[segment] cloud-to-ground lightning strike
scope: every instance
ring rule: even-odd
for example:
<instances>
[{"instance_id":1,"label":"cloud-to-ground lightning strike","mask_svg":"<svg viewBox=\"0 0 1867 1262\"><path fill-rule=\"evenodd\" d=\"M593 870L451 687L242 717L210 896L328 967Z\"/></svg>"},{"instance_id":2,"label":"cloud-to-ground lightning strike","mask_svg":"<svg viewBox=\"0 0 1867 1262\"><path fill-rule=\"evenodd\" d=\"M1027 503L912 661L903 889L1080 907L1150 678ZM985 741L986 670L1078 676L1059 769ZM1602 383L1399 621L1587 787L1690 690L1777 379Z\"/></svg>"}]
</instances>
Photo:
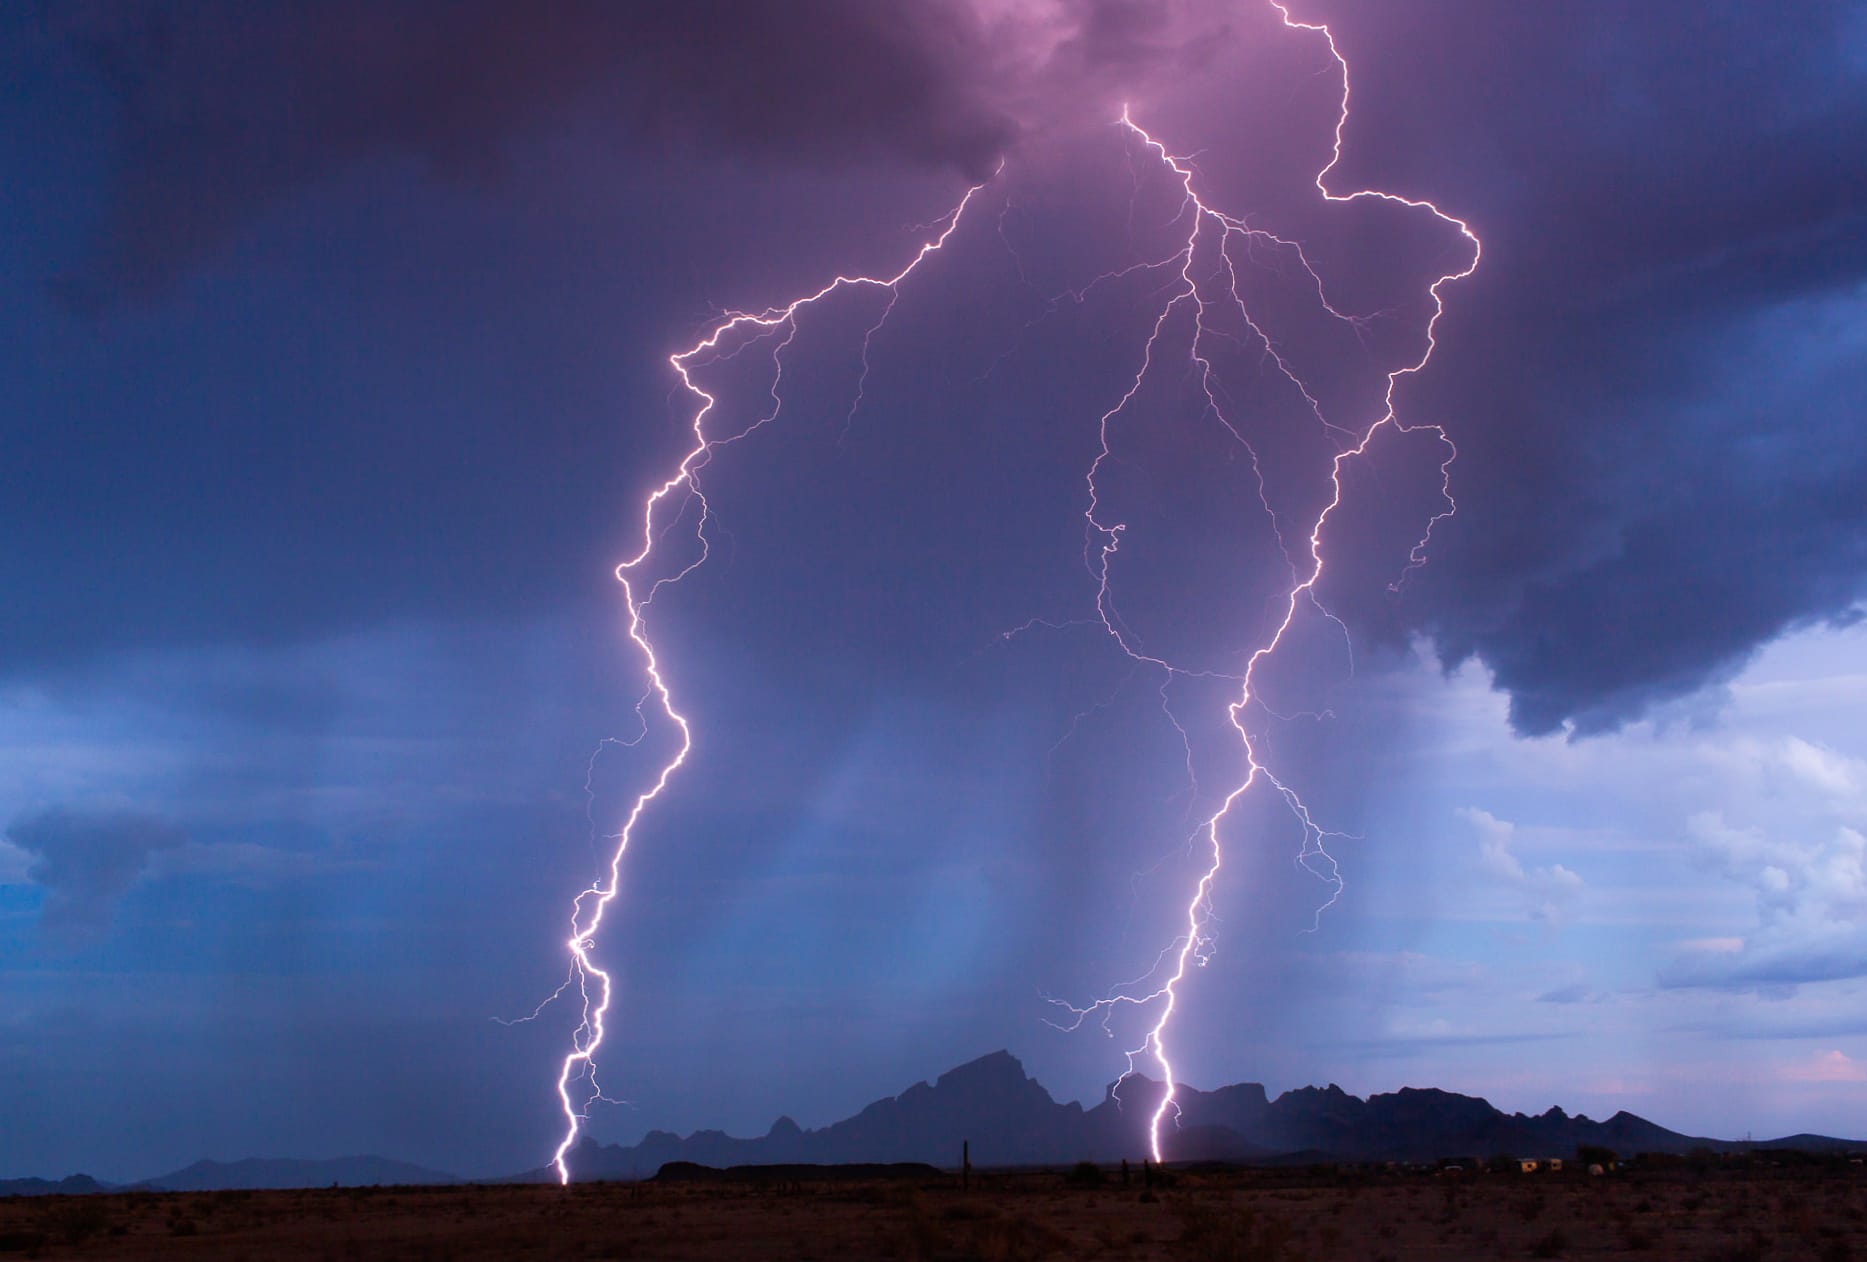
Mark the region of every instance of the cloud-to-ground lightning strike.
<instances>
[{"instance_id":1,"label":"cloud-to-ground lightning strike","mask_svg":"<svg viewBox=\"0 0 1867 1262\"><path fill-rule=\"evenodd\" d=\"M1085 558L1096 584L1095 612L1102 629L1138 667L1162 672L1162 710L1186 741L1189 737L1174 714L1167 688L1177 676L1217 677L1238 687L1227 714L1242 743L1246 772L1194 834L1208 847L1206 863L1185 907L1183 926L1147 973L1086 1007L1067 1006L1076 1024L1120 1006L1157 1010L1141 1046L1128 1052L1124 1081L1147 1058L1159 1067L1164 1090L1148 1124L1152 1156L1163 1159L1162 1125L1175 1111L1176 1077L1165 1042L1189 969L1210 956L1211 895L1223 861L1221 830L1237 803L1263 780L1286 803L1304 832L1298 862L1332 885L1332 903L1342 884L1321 829L1298 794L1261 762L1248 722L1254 710L1274 717L1254 689L1258 669L1283 643L1306 602L1327 617L1315 593L1324 571L1322 534L1343 498L1342 469L1364 454L1381 429L1429 431L1447 447L1441 469L1445 508L1431 518L1409 556L1407 572L1422 564L1433 528L1454 509L1449 490L1453 446L1438 426L1402 424L1393 397L1401 379L1424 369L1434 351L1444 285L1470 275L1479 262L1480 243L1467 224L1430 203L1376 190L1332 193L1328 178L1340 161L1349 112L1349 70L1327 25L1297 21L1280 0L1268 0L1286 28L1322 37L1342 79L1331 157L1314 178L1317 191L1330 203L1376 199L1432 214L1470 244L1470 261L1431 283L1432 310L1419 359L1388 374L1381 414L1362 426L1332 422L1248 308L1240 292L1233 244L1259 245L1290 253L1306 271L1324 312L1358 326L1366 319L1337 311L1299 245L1227 215L1201 200L1192 163L1176 157L1123 110L1119 123L1177 180L1184 197L1177 222L1189 225L1181 246L1165 258L1126 269L1172 272L1132 384L1100 418L1100 451L1086 473ZM1110 434L1153 370L1170 320L1190 309L1193 329L1185 351L1204 390L1205 409L1246 451L1290 574L1281 620L1235 675L1187 669L1143 649L1121 620L1111 589L1111 568L1126 526L1104 518L1098 475L1111 456ZM860 405L867 375L869 341L886 325L904 281L950 240L983 184L971 187L899 271L886 277L839 276L813 293L762 312L731 312L694 344L667 359L693 404L692 443L675 470L643 503L641 547L616 568L624 593L628 637L640 653L649 685L642 701L674 728L677 748L627 810L604 875L575 897L570 918L570 975L556 994L575 988L582 1001L581 1017L556 1082L566 1129L551 1161L561 1182L571 1178L566 1159L594 1102L601 1098L594 1071L610 1011L612 980L590 955L606 912L619 893L621 864L641 819L685 763L694 745L690 722L679 709L647 628L647 612L663 585L677 582L707 559L710 511L699 474L718 449L777 419L785 353L796 335L799 312L842 289L863 287L887 290L885 307L862 336L862 373L844 427ZM1289 526L1272 511L1256 452L1223 408L1205 347L1208 311L1217 302L1235 314L1336 444L1330 474L1332 493L1301 534L1308 541L1292 553ZM707 430L718 400L693 375L699 363L730 356L762 339L773 339L769 409L739 430L718 437ZM697 510L694 531L699 553L673 574L657 576L644 571L660 542L693 505ZM1215 257L1219 266L1210 276L1196 275L1196 258ZM1053 623L1037 618L1006 637ZM1206 286L1222 276L1217 294Z\"/></svg>"},{"instance_id":2,"label":"cloud-to-ground lightning strike","mask_svg":"<svg viewBox=\"0 0 1867 1262\"><path fill-rule=\"evenodd\" d=\"M1295 814L1305 840L1297 861L1332 885L1329 907L1342 889L1338 866L1322 842L1330 834L1317 825L1302 798L1261 761L1246 720L1254 707L1265 708L1253 689L1259 666L1281 646L1305 601L1328 617L1314 594L1324 572L1322 533L1343 499L1342 472L1345 463L1362 456L1382 428L1429 431L1448 451L1440 467L1445 508L1433 515L1409 555L1407 573L1423 564L1433 528L1456 508L1450 494L1450 466L1457 453L1443 429L1433 425L1408 426L1399 420L1394 395L1401 379L1424 370L1436 347L1436 326L1444 310L1442 287L1472 274L1481 259L1481 242L1466 222L1427 202L1372 189L1332 193L1327 179L1341 159L1350 95L1348 66L1326 24L1298 22L1281 2L1270 0L1287 28L1321 35L1342 79L1331 157L1314 179L1325 201L1343 203L1374 199L1428 212L1456 230L1471 246L1467 264L1440 276L1428 287L1433 302L1420 358L1387 374L1380 415L1356 430L1333 423L1248 310L1238 290L1236 268L1230 250L1234 239L1259 240L1293 252L1317 287L1318 300L1331 317L1356 322L1329 303L1320 279L1296 244L1257 229L1206 204L1194 188L1195 170L1123 113L1122 122L1175 176L1185 196L1180 215L1192 224L1179 251L1149 267L1178 266L1178 275L1151 328L1134 382L1101 419L1101 448L1088 472L1087 545L1096 553L1090 567L1097 582L1096 607L1106 631L1127 656L1172 675L1182 673L1174 664L1140 650L1131 641L1112 605L1110 567L1126 527L1101 518L1097 475L1111 455L1109 428L1142 389L1169 319L1184 305L1191 305L1194 327L1186 353L1197 369L1208 411L1246 448L1263 490L1256 452L1226 416L1213 387L1213 367L1202 351L1209 301L1192 269L1207 232L1217 232L1216 249L1227 281L1221 298L1233 306L1280 374L1298 390L1325 430L1354 440L1335 451L1330 474L1331 494L1309 527L1302 561L1290 557L1282 527L1266 499L1264 508L1292 569L1292 582L1276 629L1249 655L1228 717L1242 744L1247 772L1201 827L1209 858L1185 908L1183 929L1147 973L1086 1007L1061 1004L1075 1015L1071 1028L1116 1006L1158 1007L1158 1014L1140 1047L1129 1050L1124 1080L1136 1071L1139 1058L1151 1058L1161 1073L1162 1093L1148 1124L1152 1158L1163 1160L1162 1126L1175 1111L1176 1079L1165 1041L1190 966L1208 962L1212 890L1224 860L1220 829L1236 804L1263 779ZM1167 974L1152 991L1135 992L1164 970Z\"/></svg>"},{"instance_id":3,"label":"cloud-to-ground lightning strike","mask_svg":"<svg viewBox=\"0 0 1867 1262\"><path fill-rule=\"evenodd\" d=\"M590 955L605 913L619 892L621 864L640 819L686 761L693 744L690 722L677 706L647 630L646 613L660 587L680 580L707 559L709 507L698 478L713 452L775 419L781 405L782 352L795 334L798 313L842 288L867 287L886 289L890 296L882 316L868 328L863 341L865 370L869 340L882 329L903 281L949 240L981 185L974 185L938 224L939 231L922 244L905 266L891 277L838 276L822 288L787 305L755 313L731 312L694 345L668 356L668 363L697 405L691 424L694 441L673 474L644 501L640 549L615 569L624 593L628 636L642 656L650 687L643 704L651 702L678 732L677 749L649 787L636 796L617 835L605 876L579 893L573 902L568 950L582 1005L581 1019L558 1076L557 1091L567 1127L551 1161L561 1183L571 1178L566 1156L576 1140L591 1104L601 1097L594 1080L595 1055L603 1043L612 993L612 977L594 963ZM717 399L693 380L692 361L716 352L730 353L753 341L782 333L773 350L772 409L740 431L723 437L709 436L706 425ZM700 509L695 531L700 554L674 575L650 578L644 589L639 573L672 523L657 528L658 513L673 502L677 517L691 500ZM581 1103L573 1098L573 1086L583 1080L590 1090Z\"/></svg>"}]
</instances>

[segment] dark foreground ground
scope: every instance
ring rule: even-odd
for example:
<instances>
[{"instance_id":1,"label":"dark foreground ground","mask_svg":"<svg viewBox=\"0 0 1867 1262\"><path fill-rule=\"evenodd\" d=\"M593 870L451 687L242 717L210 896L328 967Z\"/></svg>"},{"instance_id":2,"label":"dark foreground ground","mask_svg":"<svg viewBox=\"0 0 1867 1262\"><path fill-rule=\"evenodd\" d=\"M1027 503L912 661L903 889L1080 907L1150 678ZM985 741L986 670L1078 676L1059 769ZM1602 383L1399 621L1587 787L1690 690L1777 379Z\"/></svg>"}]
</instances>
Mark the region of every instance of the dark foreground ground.
<instances>
[{"instance_id":1,"label":"dark foreground ground","mask_svg":"<svg viewBox=\"0 0 1867 1262\"><path fill-rule=\"evenodd\" d=\"M0 1200L0 1257L267 1259L741 1258L926 1260L1128 1258L1266 1262L1519 1258L1867 1261L1867 1174L1846 1166L1826 1169L1677 1170L1607 1175L1334 1174L1320 1171L1244 1171L1178 1175L1172 1188L1070 1186L1062 1174L986 1175L963 1193L954 1179L857 1183L528 1186L148 1194Z\"/></svg>"}]
</instances>

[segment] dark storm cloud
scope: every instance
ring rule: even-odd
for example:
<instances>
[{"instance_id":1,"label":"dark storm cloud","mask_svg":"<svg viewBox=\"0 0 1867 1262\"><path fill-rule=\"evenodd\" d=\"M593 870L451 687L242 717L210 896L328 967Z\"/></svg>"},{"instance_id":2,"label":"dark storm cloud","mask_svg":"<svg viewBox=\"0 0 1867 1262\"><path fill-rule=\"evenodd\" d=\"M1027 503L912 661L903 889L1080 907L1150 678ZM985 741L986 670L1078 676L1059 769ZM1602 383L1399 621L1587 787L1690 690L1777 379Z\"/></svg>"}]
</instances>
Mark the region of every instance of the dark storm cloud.
<instances>
[{"instance_id":1,"label":"dark storm cloud","mask_svg":"<svg viewBox=\"0 0 1867 1262\"><path fill-rule=\"evenodd\" d=\"M39 616L0 621L0 674L80 662L130 646L301 641L392 620L497 616L607 597L627 500L681 432L660 352L721 301L760 302L885 251L894 232L937 211L960 180L989 168L1039 102L1131 75L1193 41L1161 39L1159 24L1089 20L1115 3L1081 8L1094 38L1073 39L1076 6L878 5L849 0L683 4L312 3L172 5L152 2L0 12L0 53L13 109L0 112L0 156L19 167L18 226L0 272L16 289L0 327L0 375L19 383L0 419L8 460L0 463L0 587L43 595ZM1151 32L1130 56L1117 56L1117 28Z\"/></svg>"},{"instance_id":2,"label":"dark storm cloud","mask_svg":"<svg viewBox=\"0 0 1867 1262\"><path fill-rule=\"evenodd\" d=\"M273 200L362 158L412 153L444 176L475 181L497 175L503 146L517 131L577 104L602 110L621 151L654 160L696 151L833 168L893 159L983 179L1023 128L1170 66L1200 65L1224 47L1224 6L1186 0L1067 0L1054 6L975 6L972 0L879 4L866 0L703 0L654 4L567 0L517 7L494 0L243 4L229 0L181 8L147 0L136 6L102 6L57 24L111 87L119 108L121 169L99 252L71 283L79 298L158 292Z\"/></svg>"},{"instance_id":3,"label":"dark storm cloud","mask_svg":"<svg viewBox=\"0 0 1867 1262\"><path fill-rule=\"evenodd\" d=\"M135 884L158 853L180 849L188 840L180 829L153 815L132 811L107 811L55 808L16 819L7 826L5 840L33 855L27 875L47 892L40 923L56 933L83 933L105 924L117 899Z\"/></svg>"},{"instance_id":4,"label":"dark storm cloud","mask_svg":"<svg viewBox=\"0 0 1867 1262\"><path fill-rule=\"evenodd\" d=\"M1520 731L1602 730L1729 674L1757 647L1795 625L1850 616L1867 571L1867 374L1857 345L1836 336L1824 359L1803 359L1828 302L1853 303L1867 259L1867 98L1851 6L1819 0L1781 12L1739 4L1533 6L1317 0L1295 16L1332 21L1355 76L1356 107L1336 188L1373 184L1427 197L1472 220L1488 244L1480 275L1450 290L1438 361L1401 396L1409 418L1444 422L1461 448L1453 485L1461 507L1398 605L1362 612L1394 633L1427 632L1450 663L1479 656L1510 695ZM159 293L272 204L365 158L413 153L447 178L488 179L528 125L574 109L601 112L622 153L650 162L697 149L798 165L909 163L980 175L1016 136L1118 86L1186 74L1224 44L1240 6L1140 0L1021 5L707 1L684 5L407 3L101 7L85 20L59 19L115 86L122 132L112 200L77 288L92 298ZM1259 144L1271 128L1250 118L1233 130Z\"/></svg>"},{"instance_id":5,"label":"dark storm cloud","mask_svg":"<svg viewBox=\"0 0 1867 1262\"><path fill-rule=\"evenodd\" d=\"M895 157L983 174L1012 135L1012 124L973 78L991 56L962 5L874 5L861 0L804 0L780 5L718 0L673 4L616 4L571 0L519 7L487 0L453 3L335 3L104 6L65 27L110 83L121 107L118 184L97 255L79 281L95 296L157 292L271 201L357 160L381 154L416 154L445 176L479 180L498 170L501 145L514 130L593 96L611 113L617 138L640 148L680 146L836 164Z\"/></svg>"},{"instance_id":6,"label":"dark storm cloud","mask_svg":"<svg viewBox=\"0 0 1867 1262\"><path fill-rule=\"evenodd\" d=\"M1560 11L1462 2L1431 12L1355 3L1333 7L1359 95L1343 179L1400 185L1470 217L1487 241L1484 269L1452 291L1435 369L1403 392L1403 410L1447 425L1462 452L1453 476L1460 514L1439 532L1434 560L1412 588L1402 621L1430 632L1450 662L1479 656L1512 698L1512 721L1523 732L1606 729L1733 672L1760 645L1798 624L1844 618L1867 591L1867 373L1859 342L1859 289L1867 264L1867 88L1845 6L1585 6Z\"/></svg>"}]
</instances>

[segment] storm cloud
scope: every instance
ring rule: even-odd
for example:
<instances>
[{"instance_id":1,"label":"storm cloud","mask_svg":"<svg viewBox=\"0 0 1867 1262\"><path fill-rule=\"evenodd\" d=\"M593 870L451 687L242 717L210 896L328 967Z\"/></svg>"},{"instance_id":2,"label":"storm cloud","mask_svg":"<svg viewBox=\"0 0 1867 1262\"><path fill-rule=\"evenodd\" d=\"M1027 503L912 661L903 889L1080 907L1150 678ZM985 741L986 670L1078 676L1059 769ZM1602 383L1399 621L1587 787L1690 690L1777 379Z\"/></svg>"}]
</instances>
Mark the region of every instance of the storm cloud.
<instances>
[{"instance_id":1,"label":"storm cloud","mask_svg":"<svg viewBox=\"0 0 1867 1262\"><path fill-rule=\"evenodd\" d=\"M496 178L510 136L579 104L607 112L623 150L686 145L825 163L849 163L893 156L981 175L1012 134L1011 120L972 91L959 68L985 57L981 33L956 6L872 6L856 0L814 0L780 6L716 0L684 5L618 5L566 0L520 9L486 0L450 5L409 0L384 6L349 1L256 7L231 2L179 10L156 4L105 7L60 27L106 79L117 99L121 164L107 228L75 283L94 298L151 295L274 201L360 160L415 155L443 178L473 182Z\"/></svg>"},{"instance_id":2,"label":"storm cloud","mask_svg":"<svg viewBox=\"0 0 1867 1262\"><path fill-rule=\"evenodd\" d=\"M1858 285L1867 268L1867 166L1841 157L1867 148L1867 98L1846 5L1817 3L1783 16L1721 7L1686 54L1676 32L1699 7L1592 5L1566 16L1471 3L1426 8L1344 3L1297 15L1335 21L1361 104L1337 187L1363 179L1438 199L1487 235L1486 267L1454 296L1434 372L1405 388L1403 409L1445 425L1461 452L1452 487L1461 507L1400 602L1350 612L1366 635L1429 635L1450 666L1476 655L1510 694L1519 731L1603 730L1730 674L1761 644L1800 624L1851 617L1867 572L1867 446ZM101 9L56 24L113 86L122 155L105 224L70 280L92 298L157 295L267 207L366 159L413 154L446 181L496 181L506 149L530 129L577 112L604 117L620 154L709 152L814 168L904 163L980 178L1021 134L1067 110L1181 69L1231 36L1225 5L1126 2L880 6L844 0L778 5L719 0L674 8L561 1L517 15L497 3Z\"/></svg>"},{"instance_id":3,"label":"storm cloud","mask_svg":"<svg viewBox=\"0 0 1867 1262\"><path fill-rule=\"evenodd\" d=\"M1859 285L1867 270L1867 169L1851 157L1867 140L1867 86L1849 6L1817 3L1784 16L1740 7L1587 5L1562 12L1467 3L1421 8L1359 4L1332 6L1365 112L1356 116L1344 174L1430 197L1470 218L1487 243L1484 268L1451 298L1434 369L1403 391L1403 411L1444 423L1460 449L1453 489L1460 506L1395 621L1431 636L1450 665L1476 655L1512 697L1512 722L1525 733L1604 730L1728 676L1759 646L1800 624L1848 618L1867 587L1867 372Z\"/></svg>"}]
</instances>

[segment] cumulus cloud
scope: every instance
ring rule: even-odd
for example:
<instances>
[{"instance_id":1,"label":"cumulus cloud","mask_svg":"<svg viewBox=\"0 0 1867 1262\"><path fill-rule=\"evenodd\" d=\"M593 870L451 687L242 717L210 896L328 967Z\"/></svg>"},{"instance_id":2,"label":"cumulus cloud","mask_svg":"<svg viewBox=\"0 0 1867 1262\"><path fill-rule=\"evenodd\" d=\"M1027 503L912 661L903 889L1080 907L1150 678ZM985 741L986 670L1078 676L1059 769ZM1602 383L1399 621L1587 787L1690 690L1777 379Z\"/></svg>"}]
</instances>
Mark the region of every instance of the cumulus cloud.
<instances>
[{"instance_id":1,"label":"cumulus cloud","mask_svg":"<svg viewBox=\"0 0 1867 1262\"><path fill-rule=\"evenodd\" d=\"M1867 886L1863 877L1863 851L1867 849L1867 840L1857 829L1844 825L1811 835L1779 838L1757 827L1734 827L1717 811L1696 814L1689 822L1689 833L1728 876L1753 887L1766 925L1799 922L1848 924L1861 922L1867 909Z\"/></svg>"},{"instance_id":2,"label":"cumulus cloud","mask_svg":"<svg viewBox=\"0 0 1867 1262\"><path fill-rule=\"evenodd\" d=\"M1456 813L1472 826L1479 836L1479 867L1493 877L1512 882L1522 882L1526 875L1521 863L1510 848L1514 834L1514 825L1478 808L1462 808Z\"/></svg>"},{"instance_id":3,"label":"cumulus cloud","mask_svg":"<svg viewBox=\"0 0 1867 1262\"><path fill-rule=\"evenodd\" d=\"M1845 798L1857 798L1867 786L1867 768L1858 760L1849 758L1796 737L1789 737L1781 745L1776 753L1781 765L1790 773L1812 789Z\"/></svg>"},{"instance_id":4,"label":"cumulus cloud","mask_svg":"<svg viewBox=\"0 0 1867 1262\"><path fill-rule=\"evenodd\" d=\"M1559 863L1527 869L1512 848L1516 835L1516 825L1479 808L1465 807L1455 813L1478 833L1478 865L1481 871L1499 882L1520 888L1531 896L1530 915L1548 923L1558 923L1586 884L1576 872Z\"/></svg>"},{"instance_id":5,"label":"cumulus cloud","mask_svg":"<svg viewBox=\"0 0 1867 1262\"><path fill-rule=\"evenodd\" d=\"M1707 762L1749 772L1757 797L1741 806L1748 817L1733 818L1729 809L1700 811L1689 818L1686 829L1703 863L1753 891L1758 917L1756 929L1734 947L1723 939L1693 943L1661 973L1662 983L1673 986L1791 985L1867 975L1867 763L1792 736L1773 742L1738 742L1706 752Z\"/></svg>"},{"instance_id":6,"label":"cumulus cloud","mask_svg":"<svg viewBox=\"0 0 1867 1262\"><path fill-rule=\"evenodd\" d=\"M15 819L6 828L5 843L32 856L25 875L47 892L41 912L41 924L54 932L79 933L94 930L106 923L118 899L139 880L156 857L184 846L187 840L182 830L154 815L133 811L90 811L56 808Z\"/></svg>"}]
</instances>

